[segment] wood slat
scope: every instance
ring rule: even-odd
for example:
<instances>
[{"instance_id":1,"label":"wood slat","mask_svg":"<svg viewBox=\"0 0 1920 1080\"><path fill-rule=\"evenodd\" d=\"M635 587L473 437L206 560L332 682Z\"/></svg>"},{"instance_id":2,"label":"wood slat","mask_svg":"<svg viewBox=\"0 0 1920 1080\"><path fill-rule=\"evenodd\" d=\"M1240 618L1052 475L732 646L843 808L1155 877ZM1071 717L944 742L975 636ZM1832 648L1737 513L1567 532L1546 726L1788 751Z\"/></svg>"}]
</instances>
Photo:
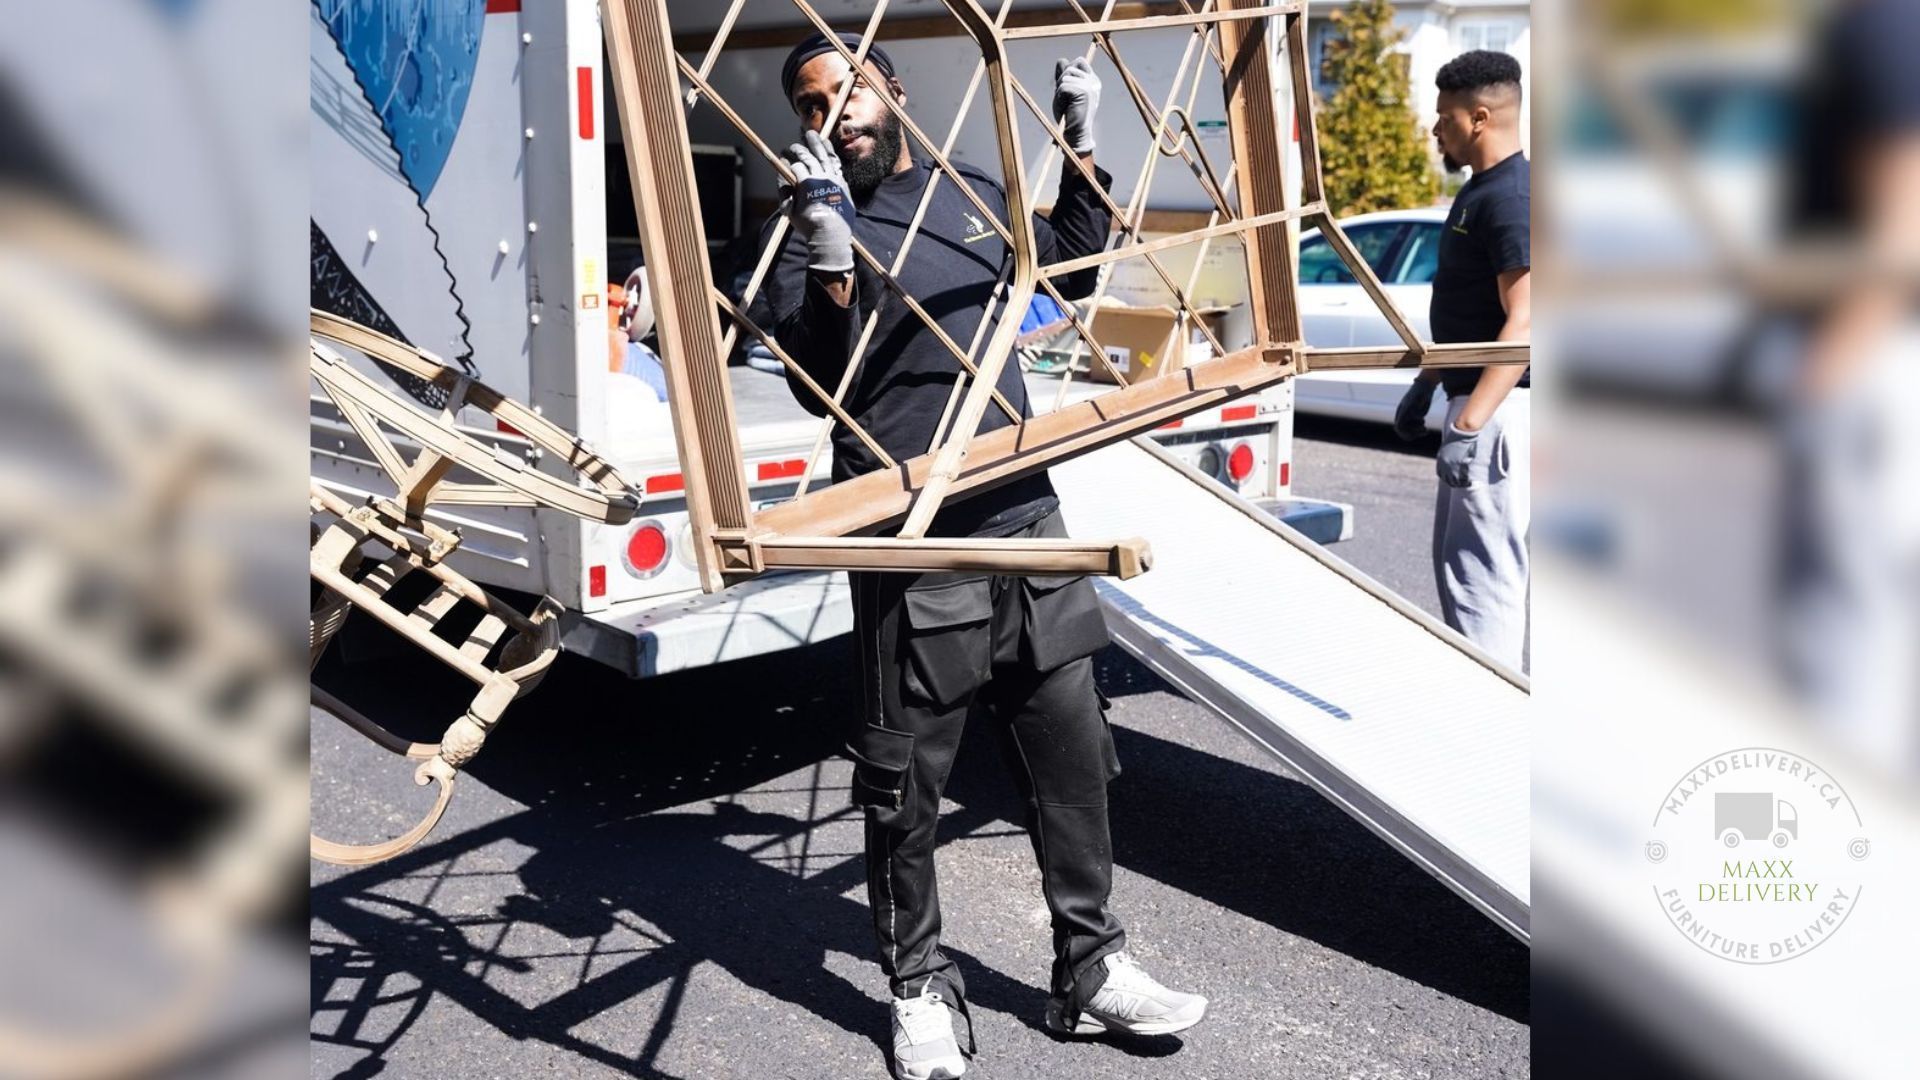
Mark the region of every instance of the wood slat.
<instances>
[{"instance_id":1,"label":"wood slat","mask_svg":"<svg viewBox=\"0 0 1920 1080\"><path fill-rule=\"evenodd\" d=\"M486 656L501 639L508 628L504 620L490 613L479 622L459 649L461 655L477 663L484 662Z\"/></svg>"},{"instance_id":2,"label":"wood slat","mask_svg":"<svg viewBox=\"0 0 1920 1080\"><path fill-rule=\"evenodd\" d=\"M1314 348L1305 350L1304 370L1412 368L1449 368L1530 363L1530 344L1525 342L1494 342L1429 345L1418 351L1393 346L1377 347Z\"/></svg>"},{"instance_id":3,"label":"wood slat","mask_svg":"<svg viewBox=\"0 0 1920 1080\"><path fill-rule=\"evenodd\" d=\"M1234 160L1238 171L1239 215L1249 219L1290 210L1291 194L1282 180L1284 173L1279 120L1274 107L1275 90L1268 43L1269 23L1264 20L1226 22L1219 28L1228 65L1223 81ZM1303 340L1296 293L1297 221L1288 219L1249 232L1243 236L1256 343L1297 344ZM1222 7L1229 11L1260 9L1260 0L1223 0Z\"/></svg>"},{"instance_id":4,"label":"wood slat","mask_svg":"<svg viewBox=\"0 0 1920 1080\"><path fill-rule=\"evenodd\" d=\"M1145 540L1134 538L1112 543L1047 539L923 539L917 540L835 537L781 537L758 542L761 560L768 569L851 569L902 572L966 572L1015 573L1027 576L1067 576L1098 575L1131 578L1151 567L1151 551Z\"/></svg>"},{"instance_id":5,"label":"wood slat","mask_svg":"<svg viewBox=\"0 0 1920 1080\"><path fill-rule=\"evenodd\" d=\"M408 614L408 622L424 632L430 632L458 603L461 597L458 591L444 582Z\"/></svg>"},{"instance_id":6,"label":"wood slat","mask_svg":"<svg viewBox=\"0 0 1920 1080\"><path fill-rule=\"evenodd\" d=\"M744 465L716 311L710 300L712 282L665 0L604 0L603 23L625 143L640 236L648 255L646 267L673 415L689 514L698 537L746 529L751 516ZM711 592L722 586L715 553L709 544L694 545L702 584Z\"/></svg>"}]
</instances>

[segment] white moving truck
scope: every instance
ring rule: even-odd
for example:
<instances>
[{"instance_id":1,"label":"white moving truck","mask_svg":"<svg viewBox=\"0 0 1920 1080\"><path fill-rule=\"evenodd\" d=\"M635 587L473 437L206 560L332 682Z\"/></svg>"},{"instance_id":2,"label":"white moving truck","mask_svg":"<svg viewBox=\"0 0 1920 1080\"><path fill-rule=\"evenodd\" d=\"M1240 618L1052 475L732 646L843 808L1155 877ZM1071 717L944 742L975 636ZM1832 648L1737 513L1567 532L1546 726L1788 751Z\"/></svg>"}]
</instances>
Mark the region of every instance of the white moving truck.
<instances>
[{"instance_id":1,"label":"white moving truck","mask_svg":"<svg viewBox=\"0 0 1920 1080\"><path fill-rule=\"evenodd\" d=\"M444 517L464 534L456 568L493 588L554 596L567 610L565 646L638 677L820 641L851 628L842 574L776 574L709 596L699 591L692 565L672 416L639 378L611 369L606 286L622 281L638 257L618 123L609 107L598 5L592 0L375 3L368 0L326 0L311 8L312 303L436 353L586 439L646 492L633 522L613 528L541 511L476 509ZM1324 543L1351 534L1348 508L1291 498L1292 387L1284 384L1156 433L1156 440ZM789 497L803 480L824 484L829 462L824 452L805 476L822 427L792 400L783 377L739 365L729 369L752 496L765 503ZM716 253L730 236L757 231L772 175L762 164L741 162L731 130L696 106L692 137L714 151L701 154L703 209ZM316 394L312 417L312 470L318 481L349 495L385 490L385 480L347 424ZM768 64L777 71L784 46L729 49L711 73L717 90L754 108L764 131L784 132L793 121L764 86ZM945 129L961 89L939 72L916 75L917 65L954 64L957 41L887 41L933 131ZM675 0L676 32L709 33L720 12ZM467 429L502 453L536 459L525 440L491 425ZM1116 161L1143 135L1131 115L1113 124ZM1170 186L1175 210L1201 205L1190 177ZM1050 408L1058 380L1031 376L1036 409ZM1023 54L1022 76L1041 86L1051 60ZM1169 71L1185 40L1179 33L1165 39ZM1140 54L1143 72L1160 62L1152 48ZM992 140L983 117L970 138ZM1069 400L1107 388L1076 385Z\"/></svg>"}]
</instances>

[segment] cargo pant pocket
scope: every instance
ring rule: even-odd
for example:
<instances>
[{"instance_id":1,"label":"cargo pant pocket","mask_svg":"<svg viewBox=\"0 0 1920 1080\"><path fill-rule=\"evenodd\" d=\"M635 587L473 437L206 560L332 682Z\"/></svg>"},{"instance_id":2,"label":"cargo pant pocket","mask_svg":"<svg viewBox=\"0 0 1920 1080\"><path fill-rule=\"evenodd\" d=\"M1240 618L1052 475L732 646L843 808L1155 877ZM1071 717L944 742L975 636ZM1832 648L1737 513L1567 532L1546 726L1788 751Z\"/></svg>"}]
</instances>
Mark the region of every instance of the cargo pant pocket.
<instances>
[{"instance_id":1,"label":"cargo pant pocket","mask_svg":"<svg viewBox=\"0 0 1920 1080\"><path fill-rule=\"evenodd\" d=\"M1109 782L1121 775L1122 769L1117 753L1117 748L1110 718L1110 709L1111 703L1108 697L1096 687L1095 691L1099 706L1103 732L1104 758L1107 779Z\"/></svg>"},{"instance_id":2,"label":"cargo pant pocket","mask_svg":"<svg viewBox=\"0 0 1920 1080\"><path fill-rule=\"evenodd\" d=\"M990 671L992 647L991 619L993 610L990 580L982 575L912 588L904 593L905 625L902 630L905 665L902 682L904 694L943 710L961 703L984 684Z\"/></svg>"},{"instance_id":3,"label":"cargo pant pocket","mask_svg":"<svg viewBox=\"0 0 1920 1080\"><path fill-rule=\"evenodd\" d=\"M1022 645L1027 663L1036 671L1052 671L1074 660L1094 654L1110 642L1099 598L1090 580L1084 577L1027 577L1022 580L1022 601L1025 606Z\"/></svg>"},{"instance_id":4,"label":"cargo pant pocket","mask_svg":"<svg viewBox=\"0 0 1920 1080\"><path fill-rule=\"evenodd\" d=\"M867 724L846 744L846 751L855 764L850 788L853 805L897 812L904 808L910 796L914 738L912 734Z\"/></svg>"}]
</instances>

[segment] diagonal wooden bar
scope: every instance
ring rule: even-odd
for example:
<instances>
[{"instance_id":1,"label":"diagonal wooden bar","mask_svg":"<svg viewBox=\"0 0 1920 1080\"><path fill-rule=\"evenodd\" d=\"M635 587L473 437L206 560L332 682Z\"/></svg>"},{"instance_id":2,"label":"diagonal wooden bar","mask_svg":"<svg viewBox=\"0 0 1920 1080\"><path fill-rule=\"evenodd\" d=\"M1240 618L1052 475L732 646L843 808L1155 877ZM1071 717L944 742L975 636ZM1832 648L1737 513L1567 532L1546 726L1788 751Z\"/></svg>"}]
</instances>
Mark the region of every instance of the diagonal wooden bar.
<instances>
[{"instance_id":1,"label":"diagonal wooden bar","mask_svg":"<svg viewBox=\"0 0 1920 1080\"><path fill-rule=\"evenodd\" d=\"M771 351L792 376L800 380L831 412L835 420L849 428L877 458L885 468L893 468L895 463L882 446L846 412L840 402L840 395L830 396L781 345L748 317L716 286L712 291L713 298L723 311Z\"/></svg>"},{"instance_id":2,"label":"diagonal wooden bar","mask_svg":"<svg viewBox=\"0 0 1920 1080\"><path fill-rule=\"evenodd\" d=\"M1092 266L1099 266L1147 254L1184 246L1219 236L1237 234L1314 215L1324 215L1324 204L1314 203L1303 207L1276 211L1222 223L1145 242L1111 249L1106 251L1043 266L1039 271L1042 276L1051 277L1070 273Z\"/></svg>"},{"instance_id":3,"label":"diagonal wooden bar","mask_svg":"<svg viewBox=\"0 0 1920 1080\"><path fill-rule=\"evenodd\" d=\"M843 400L867 354L889 296L896 292L905 298L905 290L897 288L877 298L854 346L834 393L835 401ZM945 174L936 171L930 174L889 271L894 276L901 271L921 232L926 216ZM941 153L950 155L987 69L984 58L977 61L940 149ZM970 374L977 370L971 360L987 330L1001 293L1002 280L998 282L963 357L957 357ZM803 476L811 477L821 454L825 452L832 432L830 425L822 425L808 456ZM1002 0L996 16L996 26L1003 26L1012 9L1012 0ZM1014 414L995 387L996 400L1011 418ZM795 496L806 493L808 483L804 480L796 488ZM934 437L945 427L948 417L944 412ZM956 396L965 379L956 379L954 389ZM954 398L950 395L947 412L953 408ZM916 311L925 323L924 314Z\"/></svg>"},{"instance_id":4,"label":"diagonal wooden bar","mask_svg":"<svg viewBox=\"0 0 1920 1080\"><path fill-rule=\"evenodd\" d=\"M1138 240L1147 200L1159 164L1167 154L1156 153L1145 155L1122 220L1122 237L1131 236ZM1169 101L1177 97L1183 84L1187 83L1189 66L1193 63L1195 46L1200 46L1210 55L1217 55L1213 40L1216 28L1209 26L1196 26L1189 35L1168 90ZM1052 409L1057 411L1066 401L1080 353L1080 342L1076 342L1066 370L1056 391ZM1111 283L1114 264L1109 264L1098 271L1096 288L1088 302L1090 309L1098 309ZM1102 352L1092 354L1121 387L1131 382L1118 372ZM1157 150L1166 131L1166 120L1163 115L1151 125L1149 134ZM1187 90L1187 107L1191 108L1202 82L1197 67ZM1217 205L1208 222L1209 227L1219 222L1221 212ZM1198 273L1190 276L1186 291L1192 292ZM1184 333L1184 322L1175 329ZM1205 0L1204 6L1210 6L1215 0ZM1102 14L1111 14L1110 5ZM1204 259L1205 241L1200 259ZM1201 265L1197 259L1195 270Z\"/></svg>"},{"instance_id":5,"label":"diagonal wooden bar","mask_svg":"<svg viewBox=\"0 0 1920 1080\"><path fill-rule=\"evenodd\" d=\"M1392 298L1384 289L1376 274L1321 202L1320 208L1308 217L1308 221L1319 228L1331 247L1372 300L1405 345L1411 350L1418 351L1426 348Z\"/></svg>"},{"instance_id":6,"label":"diagonal wooden bar","mask_svg":"<svg viewBox=\"0 0 1920 1080\"><path fill-rule=\"evenodd\" d=\"M750 304L782 247L791 223L783 217L775 221L773 230L742 295L742 302ZM877 34L890 0L877 0L859 44L849 63L853 68L858 69ZM837 121L850 98L856 82L848 80L836 96L823 122L822 130L829 130ZM698 88L703 88L711 97L713 88L705 82L704 76L695 77L692 67L677 52L669 52ZM722 341L721 352L729 355L737 339L734 329L729 327ZM744 122L733 119L734 127L744 132L751 132ZM793 0L804 11L810 11L805 0ZM782 170L783 180L791 180L790 176Z\"/></svg>"},{"instance_id":7,"label":"diagonal wooden bar","mask_svg":"<svg viewBox=\"0 0 1920 1080\"><path fill-rule=\"evenodd\" d=\"M981 213L984 222L1009 246L1014 246L1013 235L1009 228L974 189L960 177L947 155L936 147L930 137L908 113L897 97L885 85L875 84L868 88L927 153L933 165L956 185L957 190ZM805 0L792 0L817 31L828 36L827 43L852 65L854 56L838 38L833 36L831 28ZM1041 280L1037 283L1068 315L1078 332L1099 350L1091 331L1073 314L1072 306L1049 281ZM1002 141L1012 138L1013 118L1009 115L1000 118L997 130ZM1110 210L1118 209L1093 179L1090 171L1084 173L1097 194L1106 198ZM1083 171L1087 168L1075 155L1069 159ZM1009 76L1012 85L1017 91L1020 84ZM1055 128L1057 141L1065 142ZM947 0L950 9L956 0Z\"/></svg>"},{"instance_id":8,"label":"diagonal wooden bar","mask_svg":"<svg viewBox=\"0 0 1920 1080\"><path fill-rule=\"evenodd\" d=\"M1009 267L1003 265L983 310L968 352L977 348L993 323L998 306L1005 296ZM945 141L940 148L942 154L951 155L958 133L987 67L984 56L975 66L974 71ZM954 381L945 407L930 437L928 450L936 449L947 437L950 423L967 385L964 377ZM1037 204L1058 147L1048 142L1041 151L1039 167L1028 170L1036 174L1028 203ZM923 217L942 173L933 173L925 189L910 230L909 239ZM1081 332L1081 341L1089 340L1090 328L1084 325L1070 304L1060 308L1070 319L1075 330ZM1002 7L996 19L996 28L1003 27L1010 10L1009 0L1002 0ZM1127 383L1101 350L1098 354L1102 363L1123 384ZM1117 0L1107 0L1103 12L1111 15ZM1043 280L1048 291L1058 298L1051 285ZM1091 61L1092 47L1084 55L1084 59ZM906 256L904 244L900 256Z\"/></svg>"},{"instance_id":9,"label":"diagonal wooden bar","mask_svg":"<svg viewBox=\"0 0 1920 1080\"><path fill-rule=\"evenodd\" d=\"M1090 188L1111 215L1124 223L1123 231L1140 240L1140 231L1109 193L1099 185L1087 163L1069 152L1066 156L1067 162L1080 171ZM1067 147L1064 133L1018 80L1011 80L1012 88L1054 142L1063 148ZM1143 257L1175 298L1177 308L1192 313L1193 307L1181 287L1155 255L1147 253ZM1227 351L1202 320L1195 324L1201 331L1217 355ZM1052 285L1042 277L1043 286L1052 291Z\"/></svg>"},{"instance_id":10,"label":"diagonal wooden bar","mask_svg":"<svg viewBox=\"0 0 1920 1080\"><path fill-rule=\"evenodd\" d=\"M1013 275L1008 288L1005 312L1024 312L1036 288L1035 239L1022 182L1025 175L1015 129L1012 96L1013 82L1002 38L974 0L945 0L949 8L974 37L987 63L991 105L996 118L1011 238ZM924 536L960 467L969 442L973 439L1021 327L1018 318L1001 318L986 346L986 354L945 445L941 448L900 535L913 540Z\"/></svg>"},{"instance_id":11,"label":"diagonal wooden bar","mask_svg":"<svg viewBox=\"0 0 1920 1080\"><path fill-rule=\"evenodd\" d=\"M745 6L746 0L731 0L727 11L708 45L707 51L698 69L698 77L703 80L709 77L722 52L740 13ZM698 89L689 92L687 104L690 109L697 103Z\"/></svg>"},{"instance_id":12,"label":"diagonal wooden bar","mask_svg":"<svg viewBox=\"0 0 1920 1080\"><path fill-rule=\"evenodd\" d=\"M876 84L869 87L875 97L927 151L933 164L952 179L960 191L982 215L985 223L1010 246L1016 246L1009 228L972 187L961 179L948 157L937 149L930 138L887 87ZM827 44L853 64L853 53L832 33L831 28L804 0L792 0L819 32L828 35ZM1009 75L1008 80L1014 93L1024 96L1028 105L1057 142L1064 144L1064 137L1018 82ZM1118 213L1120 208L1096 182L1091 171L1076 154L1067 158L1080 170L1111 213ZM998 136L1003 141L1013 138L1014 118L1009 114L999 117ZM1066 310L1072 308L1049 281L1041 280L1038 285ZM1148 256L1149 265L1155 265L1169 289L1178 289L1177 285L1152 256ZM944 0L952 11L970 0Z\"/></svg>"},{"instance_id":13,"label":"diagonal wooden bar","mask_svg":"<svg viewBox=\"0 0 1920 1080\"><path fill-rule=\"evenodd\" d=\"M1169 111L1157 107L1121 55L1109 32L1096 30L1091 32L1095 47L1107 55L1143 122L1151 127L1160 125ZM1223 191L1211 176L1211 168L1203 170L1196 156L1199 146L1184 139L1176 141L1172 150L1167 150L1156 136L1155 147L1161 154L1177 154L1186 162L1219 212L1230 218L1234 216ZM1078 0L1068 0L1074 12L1088 25L1103 21L1088 14ZM1193 23L1195 29L1213 29L1208 23ZM1203 10L1213 4L1214 0L1205 0Z\"/></svg>"},{"instance_id":14,"label":"diagonal wooden bar","mask_svg":"<svg viewBox=\"0 0 1920 1080\"><path fill-rule=\"evenodd\" d=\"M977 370L968 350L963 350L929 312L898 283L896 268L885 266L856 236L852 242L855 256L887 284L891 295L897 296L960 364L970 372ZM675 57L682 72L718 111L741 132L774 169L783 182L790 182L793 178L789 165L752 130L726 100L695 72L684 57ZM1018 412L996 389L995 401L1009 418L1017 422L1020 418ZM786 223L783 217L769 243L769 251L775 254L783 240L780 230ZM835 401L850 383L854 365L850 363ZM724 342L723 354L731 351L731 342ZM745 295L750 299L754 290L750 286ZM769 257L763 253L763 261L770 263Z\"/></svg>"}]
</instances>

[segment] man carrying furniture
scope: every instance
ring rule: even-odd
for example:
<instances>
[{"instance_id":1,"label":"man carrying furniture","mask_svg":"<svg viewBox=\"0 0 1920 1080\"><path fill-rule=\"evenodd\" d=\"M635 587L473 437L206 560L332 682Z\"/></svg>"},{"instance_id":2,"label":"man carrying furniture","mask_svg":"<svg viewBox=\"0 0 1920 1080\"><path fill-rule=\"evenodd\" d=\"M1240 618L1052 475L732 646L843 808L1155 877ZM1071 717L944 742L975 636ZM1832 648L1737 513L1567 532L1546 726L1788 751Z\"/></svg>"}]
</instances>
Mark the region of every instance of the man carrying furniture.
<instances>
[{"instance_id":1,"label":"man carrying furniture","mask_svg":"<svg viewBox=\"0 0 1920 1080\"><path fill-rule=\"evenodd\" d=\"M1201 1020L1207 999L1166 989L1124 954L1125 933L1107 906L1113 874L1105 789L1119 768L1090 656L1109 641L1096 595L1086 578L1029 578L962 573L919 574L853 573L851 577L865 710L846 747L854 761L853 800L864 809L868 894L883 966L892 988L894 1074L912 1080L959 1077L967 1067L954 1035L950 1008L967 1014L961 973L939 947L941 917L933 856L939 803L971 705L985 705L1027 809L1027 823L1051 917L1055 958L1046 1024L1062 1033L1172 1034ZM859 364L842 404L897 462L928 453L961 369L946 348L852 251L854 236L885 266L893 263L928 184L938 184L898 281L957 343L972 342L1012 251L953 182L909 147L900 123L873 90L883 85L904 104L907 95L886 52L874 46L858 74L823 35L794 48L782 71L783 90L802 123L802 141L786 152L797 178L782 207L793 229L766 284L774 336L819 384L836 388L849 362ZM1065 537L1054 489L1044 471L942 507L928 536ZM1102 251L1111 219L1079 170L1067 166L1050 216L1033 220L1040 264ZM1057 64L1054 109L1073 148L1090 167L1099 81L1085 60ZM846 480L882 465L843 424L834 430L834 480ZM983 202L1005 219L1005 191L984 172L956 165ZM1024 417L1031 414L1018 365L1007 364L996 386ZM1058 280L1068 299L1090 293L1097 269ZM848 77L854 88L833 131L820 129ZM852 356L864 323L877 308L879 320L864 358ZM796 379L795 397L818 416L827 411ZM981 433L1012 423L999 411L987 412ZM851 54L859 35L841 34Z\"/></svg>"}]
</instances>

